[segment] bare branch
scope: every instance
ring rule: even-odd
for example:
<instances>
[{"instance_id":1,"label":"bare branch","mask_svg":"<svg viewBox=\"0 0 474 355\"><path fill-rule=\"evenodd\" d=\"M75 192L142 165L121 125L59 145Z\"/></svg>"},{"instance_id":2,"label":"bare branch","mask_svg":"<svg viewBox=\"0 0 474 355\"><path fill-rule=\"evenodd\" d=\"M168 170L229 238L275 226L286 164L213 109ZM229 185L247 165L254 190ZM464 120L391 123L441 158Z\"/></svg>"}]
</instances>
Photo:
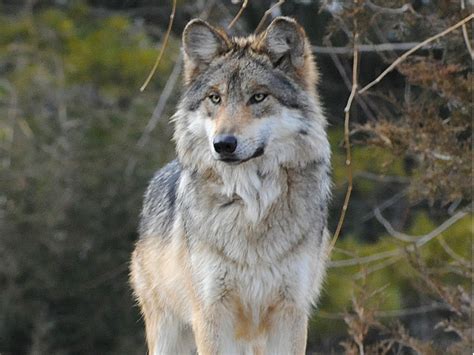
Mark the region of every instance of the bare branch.
<instances>
[{"instance_id":1,"label":"bare branch","mask_svg":"<svg viewBox=\"0 0 474 355\"><path fill-rule=\"evenodd\" d=\"M366 171L358 171L354 176L354 177L358 177L378 182L385 183L393 183L406 184L410 182L410 179L406 177L400 176L379 175Z\"/></svg>"},{"instance_id":2,"label":"bare branch","mask_svg":"<svg viewBox=\"0 0 474 355\"><path fill-rule=\"evenodd\" d=\"M158 66L164 53L171 31L172 26L174 21L174 18L176 10L176 1L178 0L173 0L172 6L172 10L170 16L170 18L167 30L164 37L160 52L156 60L152 69L147 78L142 86L141 85L140 91L143 92L149 83L154 74L155 73Z\"/></svg>"},{"instance_id":3,"label":"bare branch","mask_svg":"<svg viewBox=\"0 0 474 355\"><path fill-rule=\"evenodd\" d=\"M350 142L350 130L349 126L350 120L350 109L357 90L358 70L358 50L357 46L358 38L358 34L355 30L354 39L352 81L352 89L346 105L344 109L345 114L344 129L344 138L346 150L346 162L348 178L348 185L345 197L340 216L336 230L328 250L328 254L331 252L340 234L348 207L353 186L352 166L352 162Z\"/></svg>"},{"instance_id":4,"label":"bare branch","mask_svg":"<svg viewBox=\"0 0 474 355\"><path fill-rule=\"evenodd\" d=\"M423 314L431 311L442 310L449 310L450 308L446 305L442 303L434 303L430 305L425 305L413 308L409 308L397 310L379 311L375 313L376 317L384 318L395 317L400 317L413 315L418 314Z\"/></svg>"},{"instance_id":5,"label":"bare branch","mask_svg":"<svg viewBox=\"0 0 474 355\"><path fill-rule=\"evenodd\" d=\"M474 60L474 52L472 48L468 33L466 24L463 24L462 26L462 30L463 36L466 46L467 49L471 57L471 60ZM461 9L464 10L465 8L465 0L461 0Z\"/></svg>"},{"instance_id":6,"label":"bare branch","mask_svg":"<svg viewBox=\"0 0 474 355\"><path fill-rule=\"evenodd\" d=\"M396 256L401 255L404 249L394 249L396 250L387 251L378 253L363 257L360 257L349 259L329 261L329 267L332 268L346 267L351 266L362 265L383 259Z\"/></svg>"},{"instance_id":7,"label":"bare branch","mask_svg":"<svg viewBox=\"0 0 474 355\"><path fill-rule=\"evenodd\" d=\"M376 218L384 227L390 235L399 240L406 242L415 242L420 238L418 237L413 237L397 231L393 228L389 221L384 218L378 208L374 208L374 215Z\"/></svg>"},{"instance_id":8,"label":"bare branch","mask_svg":"<svg viewBox=\"0 0 474 355\"><path fill-rule=\"evenodd\" d=\"M465 24L470 21L474 18L474 14L472 14L465 18L454 25L439 33L427 39L408 51L398 58L386 69L374 80L368 84L363 88L359 91L359 95L365 92L373 86L380 82L388 73L392 71L395 67L406 59L410 55L427 44L436 40L442 37Z\"/></svg>"},{"instance_id":9,"label":"bare branch","mask_svg":"<svg viewBox=\"0 0 474 355\"><path fill-rule=\"evenodd\" d=\"M261 19L254 32L257 33L259 33L267 18L272 12L274 9L282 5L285 1L286 0L279 0L276 4L272 5L269 9L267 9Z\"/></svg>"},{"instance_id":10,"label":"bare branch","mask_svg":"<svg viewBox=\"0 0 474 355\"><path fill-rule=\"evenodd\" d=\"M467 210L461 210L452 216L431 232L423 236L422 236L417 240L416 245L419 247L425 244L435 237L442 233L443 231L447 229L459 220L468 214L470 212Z\"/></svg>"},{"instance_id":11,"label":"bare branch","mask_svg":"<svg viewBox=\"0 0 474 355\"><path fill-rule=\"evenodd\" d=\"M447 244L442 235L440 235L437 239L437 240L442 247L449 256L464 266L470 267L471 265L468 261L459 255Z\"/></svg>"},{"instance_id":12,"label":"bare branch","mask_svg":"<svg viewBox=\"0 0 474 355\"><path fill-rule=\"evenodd\" d=\"M361 265L391 257L402 255L406 252L412 252L424 245L450 227L459 220L469 213L469 209L459 211L429 233L425 235L417 237L408 236L411 238L416 238L416 242L405 248L399 248L392 250L378 253L363 257L341 260L330 261L328 266L334 268Z\"/></svg>"},{"instance_id":13,"label":"bare branch","mask_svg":"<svg viewBox=\"0 0 474 355\"><path fill-rule=\"evenodd\" d=\"M428 312L440 310L450 310L450 307L442 303L434 302L434 303L411 308L407 308L394 310L380 311L375 311L373 315L377 318L395 318L408 316L418 314L424 314ZM336 312L332 313L326 312L320 310L316 313L316 317L327 319L343 319L348 314L341 312Z\"/></svg>"},{"instance_id":14,"label":"bare branch","mask_svg":"<svg viewBox=\"0 0 474 355\"><path fill-rule=\"evenodd\" d=\"M340 59L336 54L332 53L328 53L340 74L343 79L346 86L350 91L352 86L345 69ZM358 95L355 98L357 102L367 117L371 120L375 120L375 118L364 100ZM324 39L325 43L331 44L330 39ZM347 48L351 50L351 53L353 53L353 48ZM374 109L372 105L371 104L371 108ZM327 46L323 48L328 48ZM370 104L370 102L367 103Z\"/></svg>"},{"instance_id":15,"label":"bare branch","mask_svg":"<svg viewBox=\"0 0 474 355\"><path fill-rule=\"evenodd\" d=\"M161 94L150 119L149 120L135 146L140 149L144 147L148 143L151 133L156 127L162 116L170 97L173 92L179 77L181 71L182 61L182 56L180 55L174 65ZM136 157L132 156L128 161L125 171L125 177L130 177L135 169L137 161Z\"/></svg>"},{"instance_id":16,"label":"bare branch","mask_svg":"<svg viewBox=\"0 0 474 355\"><path fill-rule=\"evenodd\" d=\"M398 201L407 194L407 190L405 189L397 193L390 198L382 202L377 208L381 211L382 211L396 203ZM369 220L373 217L374 217L374 212L372 211L365 215L361 218L361 222L365 222Z\"/></svg>"},{"instance_id":17,"label":"bare branch","mask_svg":"<svg viewBox=\"0 0 474 355\"><path fill-rule=\"evenodd\" d=\"M390 258L389 258L382 261L381 262L370 267L367 267L363 270L355 274L352 278L356 280L362 279L366 277L370 274L376 272L385 268L399 261L402 257L401 255Z\"/></svg>"},{"instance_id":18,"label":"bare branch","mask_svg":"<svg viewBox=\"0 0 474 355\"><path fill-rule=\"evenodd\" d=\"M231 29L240 17L247 6L248 4L248 0L243 0L242 4L238 12L231 22L230 23L227 28L227 29Z\"/></svg>"},{"instance_id":19,"label":"bare branch","mask_svg":"<svg viewBox=\"0 0 474 355\"><path fill-rule=\"evenodd\" d=\"M396 51L400 51L412 49L420 44L420 42L406 42L402 43L391 43L369 44L362 44L358 46L359 52L377 52ZM317 54L331 54L352 55L354 49L350 47L339 47L317 46L312 46L313 52ZM428 49L439 48L439 46L433 45L424 45L423 47Z\"/></svg>"},{"instance_id":20,"label":"bare branch","mask_svg":"<svg viewBox=\"0 0 474 355\"><path fill-rule=\"evenodd\" d=\"M162 115L168 101L174 89L179 78L181 72L182 58L181 54L176 61L164 87L157 104L150 119L136 144L138 148L143 148L148 141L150 133L154 130Z\"/></svg>"},{"instance_id":21,"label":"bare branch","mask_svg":"<svg viewBox=\"0 0 474 355\"><path fill-rule=\"evenodd\" d=\"M409 11L415 14L417 14L416 13L411 4L405 4L399 8L389 8L380 6L375 4L370 0L365 0L364 6L365 5L366 6L373 11L381 13L389 14L394 15L398 14L402 14Z\"/></svg>"},{"instance_id":22,"label":"bare branch","mask_svg":"<svg viewBox=\"0 0 474 355\"><path fill-rule=\"evenodd\" d=\"M14 86L6 79L2 79L5 88L9 91L10 95L10 99L8 103L7 114L6 118L0 127L4 133L4 137L3 141L6 145L5 149L7 153L1 161L1 166L7 170L11 164L12 150L14 143L15 131L16 123L18 119L19 108L18 107L18 94Z\"/></svg>"}]
</instances>

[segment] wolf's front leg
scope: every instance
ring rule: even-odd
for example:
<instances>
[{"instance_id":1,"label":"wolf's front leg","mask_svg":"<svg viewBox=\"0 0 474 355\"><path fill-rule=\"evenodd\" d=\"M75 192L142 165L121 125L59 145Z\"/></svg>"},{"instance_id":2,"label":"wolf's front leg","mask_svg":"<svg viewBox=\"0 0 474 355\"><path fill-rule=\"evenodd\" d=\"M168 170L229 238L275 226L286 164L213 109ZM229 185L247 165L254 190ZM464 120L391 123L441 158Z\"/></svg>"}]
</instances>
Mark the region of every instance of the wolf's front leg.
<instances>
[{"instance_id":1,"label":"wolf's front leg","mask_svg":"<svg viewBox=\"0 0 474 355\"><path fill-rule=\"evenodd\" d=\"M194 309L193 314L193 323L192 323L195 340L197 348L197 353L200 355L218 355L218 334L217 330L216 321L211 314L206 314L205 310L201 307L197 308L199 309Z\"/></svg>"},{"instance_id":2,"label":"wolf's front leg","mask_svg":"<svg viewBox=\"0 0 474 355\"><path fill-rule=\"evenodd\" d=\"M172 355L176 354L191 355L195 349L194 341L191 327L183 322L170 312L154 309L153 311L144 313L146 326L146 335L148 347L148 355Z\"/></svg>"},{"instance_id":3,"label":"wolf's front leg","mask_svg":"<svg viewBox=\"0 0 474 355\"><path fill-rule=\"evenodd\" d=\"M230 316L222 305L215 305L207 307L201 307L193 312L193 328L198 355L215 355L228 354L230 355L242 353L232 336L229 336L232 331L231 328Z\"/></svg>"},{"instance_id":4,"label":"wolf's front leg","mask_svg":"<svg viewBox=\"0 0 474 355\"><path fill-rule=\"evenodd\" d=\"M265 354L280 355L301 355L305 354L306 347L308 318L306 313L302 310L298 309L294 306L285 306L281 311L276 314L272 324L272 326L268 335L268 340Z\"/></svg>"}]
</instances>

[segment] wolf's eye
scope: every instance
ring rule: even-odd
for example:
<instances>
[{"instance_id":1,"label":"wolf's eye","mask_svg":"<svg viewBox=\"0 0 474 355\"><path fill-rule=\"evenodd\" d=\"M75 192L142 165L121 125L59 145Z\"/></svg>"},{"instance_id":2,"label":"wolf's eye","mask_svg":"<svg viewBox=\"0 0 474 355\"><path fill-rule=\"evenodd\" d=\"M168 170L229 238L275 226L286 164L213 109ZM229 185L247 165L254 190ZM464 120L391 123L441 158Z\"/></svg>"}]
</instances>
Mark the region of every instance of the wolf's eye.
<instances>
[{"instance_id":1,"label":"wolf's eye","mask_svg":"<svg viewBox=\"0 0 474 355\"><path fill-rule=\"evenodd\" d=\"M221 102L221 98L218 94L212 93L214 94L210 94L208 97L213 104L217 105Z\"/></svg>"},{"instance_id":2,"label":"wolf's eye","mask_svg":"<svg viewBox=\"0 0 474 355\"><path fill-rule=\"evenodd\" d=\"M254 94L250 99L250 103L253 104L262 102L268 95L263 93L256 93L258 94Z\"/></svg>"}]
</instances>

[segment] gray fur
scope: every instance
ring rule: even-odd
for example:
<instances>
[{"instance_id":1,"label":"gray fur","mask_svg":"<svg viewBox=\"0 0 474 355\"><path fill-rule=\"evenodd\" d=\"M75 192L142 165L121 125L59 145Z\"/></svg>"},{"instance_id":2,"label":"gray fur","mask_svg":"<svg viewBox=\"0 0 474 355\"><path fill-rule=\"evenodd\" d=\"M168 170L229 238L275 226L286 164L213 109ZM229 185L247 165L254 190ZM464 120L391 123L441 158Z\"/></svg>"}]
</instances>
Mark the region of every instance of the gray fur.
<instances>
[{"instance_id":1,"label":"gray fur","mask_svg":"<svg viewBox=\"0 0 474 355\"><path fill-rule=\"evenodd\" d=\"M158 171L155 174L148 187L144 200L144 206L141 215L139 230L141 236L155 232L159 235L169 235L170 227L175 216L176 200L176 192L178 183L181 173L181 166L178 160L174 160Z\"/></svg>"},{"instance_id":2,"label":"gray fur","mask_svg":"<svg viewBox=\"0 0 474 355\"><path fill-rule=\"evenodd\" d=\"M232 82L234 88L242 88L241 92L231 90L237 95L243 96L252 90L253 87L260 87L280 101L281 104L291 108L309 108L309 104L305 99L306 94L303 89L296 83L294 79L281 70L275 70L270 60L265 57L257 57L247 54L240 49L233 49L224 56L215 60L203 71L196 77L186 90L184 94L182 103L188 110L193 111L197 109L202 101L209 95L211 88L225 81L229 87Z\"/></svg>"}]
</instances>

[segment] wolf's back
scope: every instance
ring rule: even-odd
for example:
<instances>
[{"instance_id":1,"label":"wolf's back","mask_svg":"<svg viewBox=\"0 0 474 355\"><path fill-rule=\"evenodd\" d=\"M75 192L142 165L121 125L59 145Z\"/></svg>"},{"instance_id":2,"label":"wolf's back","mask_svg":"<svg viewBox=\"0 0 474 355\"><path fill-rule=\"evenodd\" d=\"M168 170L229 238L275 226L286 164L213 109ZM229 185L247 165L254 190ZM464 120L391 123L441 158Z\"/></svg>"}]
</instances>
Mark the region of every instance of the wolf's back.
<instances>
[{"instance_id":1,"label":"wolf's back","mask_svg":"<svg viewBox=\"0 0 474 355\"><path fill-rule=\"evenodd\" d=\"M168 235L175 215L176 201L176 191L182 168L178 160L174 160L156 172L149 185L145 194L143 208L140 221L139 232L141 237L152 235L157 235L164 236Z\"/></svg>"}]
</instances>

